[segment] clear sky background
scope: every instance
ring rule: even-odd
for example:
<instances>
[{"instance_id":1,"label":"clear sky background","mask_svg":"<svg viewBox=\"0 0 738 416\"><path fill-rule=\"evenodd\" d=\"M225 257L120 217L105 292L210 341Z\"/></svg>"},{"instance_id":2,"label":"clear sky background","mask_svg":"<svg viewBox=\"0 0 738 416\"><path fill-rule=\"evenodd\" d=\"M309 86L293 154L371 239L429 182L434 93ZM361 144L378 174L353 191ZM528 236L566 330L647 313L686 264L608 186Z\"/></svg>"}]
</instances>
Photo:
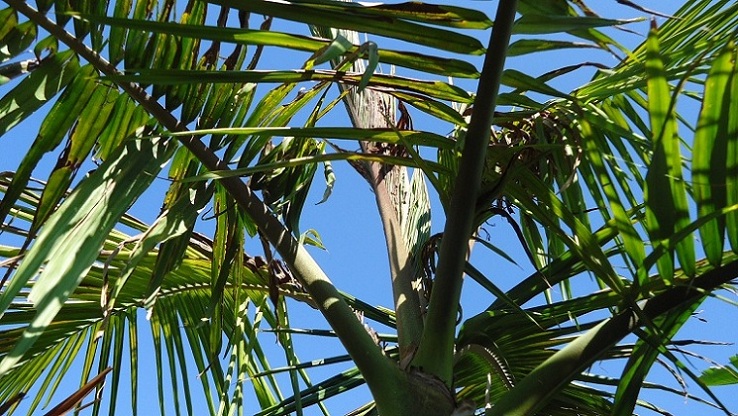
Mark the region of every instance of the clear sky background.
<instances>
[{"instance_id":1,"label":"clear sky background","mask_svg":"<svg viewBox=\"0 0 738 416\"><path fill-rule=\"evenodd\" d=\"M303 229L313 228L319 232L328 251L310 250L339 289L352 294L371 304L391 306L392 302L384 241L371 190L353 169L342 163L334 163L337 180L333 194L326 203L315 205L323 195L322 172L318 172L300 224ZM504 221L495 221L484 227L492 243L509 253L519 264L514 265L480 247L475 248L473 262L502 289L511 287L533 271L514 234ZM738 333L735 329L736 307L710 298L697 316L689 321L676 339L700 339L721 342L738 343ZM552 52L530 58L511 59L508 65L534 75L575 62L596 61L609 65L618 63L613 57L599 52ZM15 169L36 135L40 122L52 104L47 104L43 109L0 139L4 149L0 161L0 171ZM336 339L295 335L298 356L304 361L346 354ZM158 414L158 401L153 370L154 359L152 354L140 363L140 386L139 415ZM647 392L643 396L676 415L717 415L722 413L672 394ZM149 194L134 206L132 214L149 223L158 215L163 193L169 183L159 178ZM493 299L475 283L467 279L462 297L464 318L471 317L489 305ZM291 301L290 319L294 327L327 329L328 325L317 311ZM362 387L327 402L332 414L343 414L370 400L367 388ZM291 68L306 60L307 54L297 60L281 51L267 49L259 69ZM595 12L608 17L634 17L647 15L619 5L613 0L589 2ZM729 357L738 353L738 346L701 346L689 349L713 358L719 363L727 363ZM648 30L648 21L627 26L636 33L612 32L622 44L633 46L641 42ZM446 134L452 126L436 122L411 109L415 128ZM276 343L274 334L262 334L262 345L269 348L270 363L275 367L285 365L284 354ZM567 91L587 81L593 73L583 69L559 81L557 88ZM738 387L715 387L715 392L734 410L738 412ZM348 364L328 366L311 371L311 380L316 382L352 366ZM496 1L455 1L450 3L480 9L493 17ZM649 380L679 388L672 375L657 365ZM684 2L638 1L643 6L668 13ZM432 234L443 230L443 212L434 198ZM78 373L73 373L57 395L61 399L78 388ZM142 351L152 351L148 329L142 316L139 331ZM200 382L192 379L189 384L195 388L196 414L206 414L207 408L198 393ZM57 157L51 154L35 177L46 178ZM617 377L620 373L611 365L595 364L593 371ZM119 397L119 414L128 414L130 409L124 389ZM213 221L200 221L198 230L212 235ZM699 359L683 356L684 361L695 364L697 373L707 366ZM380 47L403 48L408 46L372 38ZM588 277L581 277L582 291L589 291L593 287ZM261 252L257 242L247 242L246 252ZM693 382L686 380L690 392L705 397ZM457 84L474 91L475 82L465 81ZM80 169L79 177L95 166L89 162ZM283 392L289 392L289 378L282 376ZM697 107L687 114L689 120L696 120ZM477 32L485 45L488 32ZM319 414L318 408L310 408L305 415ZM381 333L390 330L377 324L374 329ZM11 83L0 88L1 94L16 84ZM7 235L0 235L0 244L7 243ZM736 302L735 294L720 292ZM307 34L307 27L298 29ZM688 139L686 128L682 132Z\"/></svg>"}]
</instances>

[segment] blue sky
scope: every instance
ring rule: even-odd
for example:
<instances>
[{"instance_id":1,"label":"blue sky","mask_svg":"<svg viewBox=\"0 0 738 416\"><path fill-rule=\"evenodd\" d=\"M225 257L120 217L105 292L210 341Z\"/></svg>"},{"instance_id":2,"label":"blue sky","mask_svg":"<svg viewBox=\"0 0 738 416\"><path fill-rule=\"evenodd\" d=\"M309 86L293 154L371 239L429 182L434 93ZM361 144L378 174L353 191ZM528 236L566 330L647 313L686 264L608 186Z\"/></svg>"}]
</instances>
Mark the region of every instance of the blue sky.
<instances>
[{"instance_id":1,"label":"blue sky","mask_svg":"<svg viewBox=\"0 0 738 416\"><path fill-rule=\"evenodd\" d=\"M392 304L384 242L373 197L368 186L348 165L336 163L334 167L338 178L333 194L326 203L313 205L322 198L323 190L319 171L305 209L303 228L315 228L320 234L328 251L310 250L339 289L358 296L370 304L388 306ZM532 271L516 238L504 221L497 221L485 227L491 242L511 254L520 266L513 265L479 247L475 248L474 260L481 270L488 273L501 288L509 288ZM711 298L695 318L688 322L678 339L704 339L721 342L738 343L738 331L728 330L735 319L735 307ZM15 169L35 135L48 105L0 140L4 141L6 154L0 159L0 171ZM582 60L582 52L567 53L553 52L531 58L512 59L508 65L534 74ZM345 354L342 348L334 339L295 336L298 354L303 361ZM720 413L675 396L649 392L645 396L677 415L711 415ZM483 310L493 299L475 283L467 280L463 294L464 316L469 317ZM328 329L327 325L316 310L292 302L291 320L294 327ZM133 215L149 222L154 219L161 203L161 192L168 184L159 179L150 198L144 198L134 206ZM358 388L355 392L328 401L329 409L336 414L342 414L370 400L366 388ZM142 364L140 414L147 415L159 412L152 405L158 400L154 386L143 388L153 377L145 373L146 364ZM589 4L595 11L607 16L630 17L644 15L609 1ZM695 349L722 363L727 363L729 357L738 353L738 347L732 346L701 346ZM618 33L618 39L628 46L639 43L649 28L646 21L628 27L638 34ZM411 109L415 127L445 134L451 126L434 123ZM264 347L273 347L269 353L274 367L284 365L284 355L275 343L273 334L262 334ZM591 72L583 71L569 76L558 85L560 89L567 90L583 83L591 76ZM715 388L716 393L732 408L738 410L738 400L733 387ZM679 387L670 373L657 366L650 380ZM265 55L265 63L275 68L294 64L289 56ZM318 381L349 365L334 365L311 372L312 381ZM494 16L495 2L457 2L453 3L481 9ZM442 228L442 209L434 202L433 211L433 234ZM56 397L63 397L77 388L77 380L74 374ZM673 5L665 6L659 1L644 1L639 4L668 13ZM44 179L56 160L54 155L47 158L45 167L35 175ZM586 56L585 60L595 60L614 65L616 61L610 56L601 54L596 56ZM596 369L616 378L618 373L610 366L595 365ZM212 222L202 221L199 228L205 232L212 229ZM701 370L706 365L696 359L687 359ZM146 339L148 329L141 324L140 339ZM699 394L699 389L689 380L689 392ZM203 414L204 404L198 399L196 414ZM289 391L289 380L283 376L284 393ZM473 82L460 82L461 87L473 89ZM247 250L257 251L257 244L248 242ZM128 404L120 404L121 414L127 413ZM89 162L80 170L91 169L95 166ZM736 295L721 293L735 302ZM317 414L317 409L309 409L306 414ZM387 329L379 326L375 330L386 333ZM1 93L14 84L0 87ZM200 381L192 380L192 386L198 386ZM379 48L387 45L378 40ZM0 235L1 244L6 235ZM589 289L591 281L583 286Z\"/></svg>"}]
</instances>

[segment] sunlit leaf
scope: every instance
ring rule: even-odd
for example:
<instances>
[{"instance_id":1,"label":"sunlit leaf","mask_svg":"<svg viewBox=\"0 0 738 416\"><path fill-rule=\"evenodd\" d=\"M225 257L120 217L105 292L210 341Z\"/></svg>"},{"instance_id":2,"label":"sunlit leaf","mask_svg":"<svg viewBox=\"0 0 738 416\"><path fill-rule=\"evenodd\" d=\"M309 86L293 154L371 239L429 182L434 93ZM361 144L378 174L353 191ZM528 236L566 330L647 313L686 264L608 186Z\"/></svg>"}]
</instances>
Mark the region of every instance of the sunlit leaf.
<instances>
[{"instance_id":1,"label":"sunlit leaf","mask_svg":"<svg viewBox=\"0 0 738 416\"><path fill-rule=\"evenodd\" d=\"M13 127L25 119L50 100L68 84L76 74L79 67L78 59L70 50L55 55L45 60L15 87L0 98L0 135L4 135Z\"/></svg>"},{"instance_id":2,"label":"sunlit leaf","mask_svg":"<svg viewBox=\"0 0 738 416\"><path fill-rule=\"evenodd\" d=\"M717 367L712 367L704 371L700 378L704 383L710 386L725 385L738 384L738 355L737 355L730 358L731 366Z\"/></svg>"},{"instance_id":3,"label":"sunlit leaf","mask_svg":"<svg viewBox=\"0 0 738 416\"><path fill-rule=\"evenodd\" d=\"M705 94L694 138L692 172L693 187L699 215L707 215L726 206L727 159L729 134L728 125L731 109L730 85L737 72L735 62L735 51L733 47L728 47L714 63L705 83ZM725 220L719 217L700 228L700 235L706 256L716 266L721 262L725 232Z\"/></svg>"},{"instance_id":4,"label":"sunlit leaf","mask_svg":"<svg viewBox=\"0 0 738 416\"><path fill-rule=\"evenodd\" d=\"M135 140L120 148L119 152L79 186L75 192L67 198L64 205L51 218L16 272L10 285L0 298L0 311L4 312L29 279L37 275L43 266L43 272L28 296L30 301L35 304L38 311L29 328L36 328L15 345L13 349L0 363L0 374L4 374L20 361L42 332L37 329L46 327L53 319L65 301L78 285L95 260L108 232L114 227L120 217L151 182L163 163L168 159L172 146L163 141L147 141ZM105 201L116 201L112 205ZM143 176L140 172L150 172Z\"/></svg>"}]
</instances>

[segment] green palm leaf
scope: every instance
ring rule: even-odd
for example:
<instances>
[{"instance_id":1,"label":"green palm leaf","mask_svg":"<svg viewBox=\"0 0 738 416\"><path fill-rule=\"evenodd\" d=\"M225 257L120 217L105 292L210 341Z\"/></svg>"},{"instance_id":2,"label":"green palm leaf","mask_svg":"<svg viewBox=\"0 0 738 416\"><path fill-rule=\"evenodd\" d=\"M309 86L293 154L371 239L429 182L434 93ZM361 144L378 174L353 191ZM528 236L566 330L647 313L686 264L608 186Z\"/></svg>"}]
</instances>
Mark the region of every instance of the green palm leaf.
<instances>
[{"instance_id":1,"label":"green palm leaf","mask_svg":"<svg viewBox=\"0 0 738 416\"><path fill-rule=\"evenodd\" d=\"M179 9L174 3L139 0L65 2L6 0L9 8L0 11L0 85L0 136L12 147L24 137L11 135L48 102L48 111L28 152L0 178L0 256L7 273L0 297L0 402L3 410L16 405L23 392L33 395L28 412L63 401L55 394L72 376L80 378L76 401L107 372L109 409L96 401L93 414L131 405L133 414L142 412L143 367L153 361L159 412L229 414L329 413L326 400L366 383L373 396L356 414L468 414L492 406L485 414L632 414L637 407L660 410L640 393L650 388L679 391L647 380L654 363L663 362L688 374L717 407L727 411L707 386L731 381L730 367L695 375L667 348L694 309L736 277L734 253L724 252L724 237L737 248L736 125L735 31L738 6L729 0L687 2L633 50L621 45L620 29L644 20L601 16L579 0L520 1L517 11L504 1L495 24L481 10L413 2L368 5L334 0L191 1ZM335 288L303 246L311 243L330 250L333 243L303 224L314 178L322 164L329 196L344 160L359 172L374 193L388 251L394 308L375 306ZM486 252L468 256L466 242L481 239L464 233L452 250L441 250L441 263L455 261L486 290L474 294L491 306L465 321L454 340L459 300L437 287L431 221L445 218L430 211L439 202L450 223L461 219L451 201L479 179L483 194L467 204L474 227L501 217L512 224L514 252L495 242L482 243L499 256L484 265ZM316 362L301 360L301 345L306 335L338 337L357 367L315 377ZM557 63L545 68L500 67L504 55L544 58L543 54L570 48L603 51L618 61ZM532 263L512 288L486 274L500 257L514 264L521 254ZM486 150L481 177L457 178L468 142L490 133L477 150ZM332 326L330 330L298 330L295 301L318 309ZM161 202L149 225L128 215L130 205L159 194ZM515 33L515 43L485 48L478 38L509 25ZM466 91L472 80L490 81L492 73L499 73L505 92ZM439 309L451 330L428 345ZM617 380L595 374L597 360L620 366ZM595 75L577 88L564 87L564 78L591 70ZM474 56L488 53L500 58L479 72ZM703 104L696 118L684 104L690 99ZM374 322L391 328L389 336L373 333ZM437 360L428 359L439 345L447 346ZM166 185L156 178L168 162ZM154 343L150 354L141 347L145 338ZM266 344L261 331L277 332ZM349 116L337 113L343 100ZM466 78L459 85L443 77ZM49 156L58 163L44 170ZM360 42L359 31L374 39ZM36 57L22 56L32 46Z\"/></svg>"}]
</instances>

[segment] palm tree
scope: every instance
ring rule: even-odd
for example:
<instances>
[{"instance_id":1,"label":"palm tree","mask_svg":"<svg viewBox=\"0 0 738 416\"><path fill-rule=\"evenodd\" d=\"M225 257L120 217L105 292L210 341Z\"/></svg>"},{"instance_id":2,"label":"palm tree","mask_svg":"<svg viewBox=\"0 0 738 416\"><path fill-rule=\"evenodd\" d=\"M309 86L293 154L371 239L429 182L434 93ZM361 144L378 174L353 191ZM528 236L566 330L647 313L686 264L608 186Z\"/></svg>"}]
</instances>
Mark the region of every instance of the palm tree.
<instances>
[{"instance_id":1,"label":"palm tree","mask_svg":"<svg viewBox=\"0 0 738 416\"><path fill-rule=\"evenodd\" d=\"M503 415L543 414L568 415L632 414L637 406L667 413L640 397L644 387L670 388L645 381L655 363L663 363L695 381L716 408L730 413L708 385L735 382L735 370L722 366L697 375L675 352L675 336L695 310L738 277L738 119L735 111L738 94L735 38L738 4L728 1L689 1L671 15L661 15L630 2L619 1L662 20L635 49L622 46L610 34L634 22L599 16L580 1L501 1L493 20L482 12L462 7L413 3L367 5L331 0L189 1L181 14L172 1L67 2L4 0L1 67L0 134L4 135L46 103L51 104L23 161L0 178L4 276L0 298L0 398L6 411L30 391L30 414L69 377L80 377L80 389L50 412L58 415L78 406L93 389L106 396L114 413L121 385L130 385L132 406L136 413L139 385L139 328L151 327L161 414L165 407L164 380L168 380L176 412L192 413L194 394L202 394L211 414L246 413L245 391L252 388L262 414L299 413L355 386L366 383L374 399L352 414ZM335 176L332 163L348 162L372 189L380 216L388 253L393 309L373 306L335 287L305 247L323 247L317 232L301 230L302 213L314 176L322 166L329 192ZM326 362L349 361L356 366L313 385L306 370L317 365L297 358L288 306L293 300L318 309L332 330L307 332L338 337L348 354ZM535 270L505 291L469 256L473 242L507 261L513 257L482 238L485 222L507 223ZM538 75L505 68L506 57L570 49L592 48L615 56L615 66L585 61ZM458 323L464 274L489 292L489 308ZM128 213L133 204L156 193L155 177L168 178L159 215L149 225ZM270 366L260 332L264 326L273 329L289 364L285 369ZM558 77L590 66L597 70L589 81L567 93L557 87ZM302 57L302 64L273 69L261 58L277 47ZM436 199L444 212L443 233L430 235L430 201ZM595 374L591 365L624 359L617 378ZM46 153L58 154L56 165L44 179L32 178ZM411 113L450 127L435 131L414 130ZM420 74L419 78L377 72L379 63ZM477 80L473 94L441 78ZM292 394L284 395L275 374L287 370ZM209 235L201 231L201 214L215 223ZM374 322L395 329L389 336L375 333ZM683 108L687 99L701 104L697 115ZM480 72L469 61L475 55L485 56ZM358 31L387 41L361 42ZM78 171L91 159L97 166L85 175ZM491 32L486 48L476 38ZM70 374L74 362L81 363L81 374ZM25 50L33 46L35 57L24 60ZM304 23L273 29L281 21ZM102 411L101 401L92 400L94 413ZM335 117L344 105L349 118ZM398 39L408 50L392 50Z\"/></svg>"}]
</instances>

